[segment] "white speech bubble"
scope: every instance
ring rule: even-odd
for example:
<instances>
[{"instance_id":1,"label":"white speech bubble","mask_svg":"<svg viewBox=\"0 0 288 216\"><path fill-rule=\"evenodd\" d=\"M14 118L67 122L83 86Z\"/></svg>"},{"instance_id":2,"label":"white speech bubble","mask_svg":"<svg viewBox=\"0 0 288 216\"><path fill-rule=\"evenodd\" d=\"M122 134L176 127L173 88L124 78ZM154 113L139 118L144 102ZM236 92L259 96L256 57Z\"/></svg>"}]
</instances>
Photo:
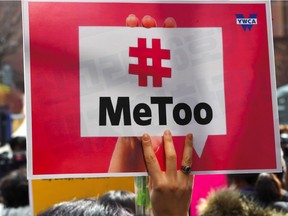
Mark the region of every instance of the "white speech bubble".
<instances>
[{"instance_id":1,"label":"white speech bubble","mask_svg":"<svg viewBox=\"0 0 288 216\"><path fill-rule=\"evenodd\" d=\"M141 136L144 132L154 136L161 136L166 129L170 129L174 136L182 136L192 132L194 136L194 148L200 158L208 135L221 135L226 134L226 122L224 88L222 30L221 28L154 28L147 29L143 28L115 27L79 27L80 76L80 103L81 137L126 136ZM147 42L147 47L152 47L151 39L161 39L161 49L170 50L171 60L162 60L162 67L171 68L171 78L162 78L162 87L153 87L153 77L148 77L148 87L139 87L138 82L139 77L128 73L129 64L138 64L138 59L134 57L129 58L129 47L138 47L138 38L145 38ZM100 126L99 105L100 97L106 97L111 99L112 107L115 111L119 97L128 98L129 104L131 125L124 125L124 113L120 112L114 116L120 120L119 125L112 125L107 113L105 126ZM133 110L137 107L142 107L138 104L146 104L151 110L151 117L146 114L139 119L144 121L149 119L152 121L147 125L139 125L133 117ZM165 97L172 98L173 103L161 104L166 108L166 113L159 117L159 102L151 104L151 98L158 98ZM210 122L204 124L197 121L196 116L201 119L207 118L207 113L205 109L201 108L201 104L207 104L212 109L213 115ZM192 114L191 121L180 126L173 116L173 111L181 119L188 119L189 107ZM147 65L153 66L153 59L147 59ZM163 115L167 121L163 125Z\"/></svg>"}]
</instances>

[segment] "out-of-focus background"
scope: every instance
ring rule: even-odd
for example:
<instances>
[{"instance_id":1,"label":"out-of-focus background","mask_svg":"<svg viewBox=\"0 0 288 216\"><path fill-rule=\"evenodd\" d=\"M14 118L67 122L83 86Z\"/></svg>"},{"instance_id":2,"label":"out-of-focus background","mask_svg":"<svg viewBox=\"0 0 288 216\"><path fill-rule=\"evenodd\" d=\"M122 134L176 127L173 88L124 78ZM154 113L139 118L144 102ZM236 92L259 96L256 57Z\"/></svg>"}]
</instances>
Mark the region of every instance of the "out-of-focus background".
<instances>
[{"instance_id":1,"label":"out-of-focus background","mask_svg":"<svg viewBox=\"0 0 288 216\"><path fill-rule=\"evenodd\" d=\"M19 1L0 1L0 177L4 176L10 170L21 166L25 166L26 160L26 129L24 103L24 78L23 55L22 19L21 2ZM16 141L16 147L15 149L12 143Z\"/></svg>"},{"instance_id":2,"label":"out-of-focus background","mask_svg":"<svg viewBox=\"0 0 288 216\"><path fill-rule=\"evenodd\" d=\"M272 15L274 46L275 57L276 77L276 81L278 90L278 94L279 118L281 124L288 124L288 1L281 1L277 0L272 2Z\"/></svg>"},{"instance_id":3,"label":"out-of-focus background","mask_svg":"<svg viewBox=\"0 0 288 216\"><path fill-rule=\"evenodd\" d=\"M24 120L23 106L24 104L24 79L23 56L22 19L21 6L21 2L17 1L0 1L0 114L1 126L0 135L2 146L7 141L9 141L9 134L10 127L13 134L18 129ZM5 114L8 112L13 115L7 117ZM12 121L10 126L9 122L10 117ZM24 130L21 135L26 135Z\"/></svg>"}]
</instances>

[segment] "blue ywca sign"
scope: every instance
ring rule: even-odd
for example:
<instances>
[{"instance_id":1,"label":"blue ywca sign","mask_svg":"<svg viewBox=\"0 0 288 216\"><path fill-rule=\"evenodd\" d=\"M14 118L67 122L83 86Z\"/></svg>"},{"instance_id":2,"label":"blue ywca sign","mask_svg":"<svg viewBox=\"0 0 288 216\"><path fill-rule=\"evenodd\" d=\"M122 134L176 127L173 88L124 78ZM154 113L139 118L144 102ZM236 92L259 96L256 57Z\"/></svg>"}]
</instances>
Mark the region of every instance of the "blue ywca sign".
<instances>
[{"instance_id":1,"label":"blue ywca sign","mask_svg":"<svg viewBox=\"0 0 288 216\"><path fill-rule=\"evenodd\" d=\"M249 18L244 18L244 15L242 14L238 14L234 15L236 16L236 23L237 25L241 25L245 32L247 27L249 31L252 29L253 25L257 25L257 14L251 14L250 13Z\"/></svg>"}]
</instances>

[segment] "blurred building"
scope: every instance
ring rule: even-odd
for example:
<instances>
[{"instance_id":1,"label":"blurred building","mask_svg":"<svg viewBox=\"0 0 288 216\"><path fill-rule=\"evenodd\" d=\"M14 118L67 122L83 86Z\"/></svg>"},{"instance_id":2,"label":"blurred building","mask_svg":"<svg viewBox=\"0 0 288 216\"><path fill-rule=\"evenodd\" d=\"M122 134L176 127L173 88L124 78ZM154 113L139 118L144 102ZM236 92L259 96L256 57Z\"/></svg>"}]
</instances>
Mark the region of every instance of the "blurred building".
<instances>
[{"instance_id":1,"label":"blurred building","mask_svg":"<svg viewBox=\"0 0 288 216\"><path fill-rule=\"evenodd\" d=\"M22 22L21 5L21 1L0 1L0 84L6 84L11 87L13 85L23 92L24 92L24 83L23 54L22 31Z\"/></svg>"}]
</instances>

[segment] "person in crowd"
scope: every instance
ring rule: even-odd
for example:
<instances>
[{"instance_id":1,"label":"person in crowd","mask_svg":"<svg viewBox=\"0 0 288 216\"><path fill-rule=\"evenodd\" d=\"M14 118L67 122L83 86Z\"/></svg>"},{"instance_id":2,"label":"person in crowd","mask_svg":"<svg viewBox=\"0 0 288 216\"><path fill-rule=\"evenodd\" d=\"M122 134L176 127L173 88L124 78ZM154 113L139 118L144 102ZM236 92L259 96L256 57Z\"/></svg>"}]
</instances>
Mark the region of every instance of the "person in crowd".
<instances>
[{"instance_id":1,"label":"person in crowd","mask_svg":"<svg viewBox=\"0 0 288 216\"><path fill-rule=\"evenodd\" d=\"M254 201L249 199L241 194L239 190L234 186L226 188L221 188L215 191L212 190L205 199L201 199L197 206L198 216L222 216L226 215L233 216L284 216L288 214L282 211L278 211L269 207L265 207Z\"/></svg>"},{"instance_id":2,"label":"person in crowd","mask_svg":"<svg viewBox=\"0 0 288 216\"><path fill-rule=\"evenodd\" d=\"M255 185L259 175L258 173L252 173L250 174L229 174L227 175L228 185L236 187L240 192L241 196L245 196L248 199L252 200L256 200L258 199L257 194L255 187Z\"/></svg>"},{"instance_id":3,"label":"person in crowd","mask_svg":"<svg viewBox=\"0 0 288 216\"><path fill-rule=\"evenodd\" d=\"M259 174L234 174L228 175L228 188L221 188L216 191L212 190L205 199L202 199L197 206L198 214L200 216L220 216L225 215L234 216L238 215L245 216L255 215L264 216L280 216L287 215L287 203L281 189L281 184L278 178L274 174L263 173Z\"/></svg>"},{"instance_id":4,"label":"person in crowd","mask_svg":"<svg viewBox=\"0 0 288 216\"><path fill-rule=\"evenodd\" d=\"M27 177L25 168L21 168L21 169L14 170L9 173L1 179L0 185L0 189L1 195L3 198L3 204L0 208L0 215L11 216L26 216L31 215L31 211L29 205L29 189Z\"/></svg>"},{"instance_id":5,"label":"person in crowd","mask_svg":"<svg viewBox=\"0 0 288 216\"><path fill-rule=\"evenodd\" d=\"M26 151L26 137L18 136L16 137L11 138L11 140L9 142L10 145L12 150L14 151L12 152L22 151Z\"/></svg>"},{"instance_id":6,"label":"person in crowd","mask_svg":"<svg viewBox=\"0 0 288 216\"><path fill-rule=\"evenodd\" d=\"M12 158L11 169L17 169L22 167L26 167L27 163L26 154L26 137L18 136L17 137L13 137L9 142L9 144L12 150L13 156Z\"/></svg>"},{"instance_id":7,"label":"person in crowd","mask_svg":"<svg viewBox=\"0 0 288 216\"><path fill-rule=\"evenodd\" d=\"M0 178L2 178L4 176L13 169L13 152L9 144L8 143L4 144L6 145L0 146Z\"/></svg>"},{"instance_id":8,"label":"person in crowd","mask_svg":"<svg viewBox=\"0 0 288 216\"><path fill-rule=\"evenodd\" d=\"M0 178L1 178L11 171L15 170L22 167L26 167L27 163L26 156L26 138L24 137L15 137L11 139L5 145L0 147Z\"/></svg>"},{"instance_id":9,"label":"person in crowd","mask_svg":"<svg viewBox=\"0 0 288 216\"><path fill-rule=\"evenodd\" d=\"M40 216L78 216L82 215L89 216L131 216L135 215L128 211L120 205L118 205L113 202L109 202L101 203L95 198L84 198L86 199L81 199L63 202L60 203L55 205L47 210L37 215Z\"/></svg>"},{"instance_id":10,"label":"person in crowd","mask_svg":"<svg viewBox=\"0 0 288 216\"><path fill-rule=\"evenodd\" d=\"M37 215L40 216L77 216L81 215L90 216L113 216L111 215L120 216L131 216L135 215L135 194L131 192L127 191L117 190L113 190L104 194L97 199L95 198L86 198L75 200L62 202L57 204L45 211Z\"/></svg>"},{"instance_id":11,"label":"person in crowd","mask_svg":"<svg viewBox=\"0 0 288 216\"><path fill-rule=\"evenodd\" d=\"M192 140L193 138L192 134L188 134L185 139L182 161L180 170L177 167L177 157L172 137L171 131L166 130L163 136L166 165L166 171L163 172L161 169L154 151L151 137L147 133L142 136L142 142L143 155L148 174L150 177L150 196L153 214L155 216L186 216L188 215L192 192L193 176L190 175L192 163L193 144ZM111 192L104 195L98 199L88 199L74 200L57 204L45 211L39 214L39 216L68 216L91 215L95 216L99 215L104 216L124 216L135 215L135 211L131 207L133 196L128 196L126 200L127 193L122 194L123 198L119 192Z\"/></svg>"},{"instance_id":12,"label":"person in crowd","mask_svg":"<svg viewBox=\"0 0 288 216\"><path fill-rule=\"evenodd\" d=\"M129 191L117 190L113 190L104 194L98 198L100 204L105 206L110 204L119 205L131 213L135 213L135 194Z\"/></svg>"},{"instance_id":13,"label":"person in crowd","mask_svg":"<svg viewBox=\"0 0 288 216\"><path fill-rule=\"evenodd\" d=\"M288 124L282 124L280 125L279 126L280 131L281 135L283 133L288 133Z\"/></svg>"},{"instance_id":14,"label":"person in crowd","mask_svg":"<svg viewBox=\"0 0 288 216\"><path fill-rule=\"evenodd\" d=\"M283 184L283 188L287 190L288 190L288 175L287 171L288 157L288 125L280 125L280 134L281 144L282 152L280 153L283 153L281 160L283 157L284 163L282 162L282 164L283 168L286 168L284 171L285 171L282 180ZM285 164L285 167L283 165L284 164Z\"/></svg>"},{"instance_id":15,"label":"person in crowd","mask_svg":"<svg viewBox=\"0 0 288 216\"><path fill-rule=\"evenodd\" d=\"M283 193L283 191L281 187L281 183L275 174L269 173L261 173L258 178L256 184L256 189L258 196L260 202L265 206L269 206L278 210L284 211L288 213L288 204L287 195Z\"/></svg>"}]
</instances>

